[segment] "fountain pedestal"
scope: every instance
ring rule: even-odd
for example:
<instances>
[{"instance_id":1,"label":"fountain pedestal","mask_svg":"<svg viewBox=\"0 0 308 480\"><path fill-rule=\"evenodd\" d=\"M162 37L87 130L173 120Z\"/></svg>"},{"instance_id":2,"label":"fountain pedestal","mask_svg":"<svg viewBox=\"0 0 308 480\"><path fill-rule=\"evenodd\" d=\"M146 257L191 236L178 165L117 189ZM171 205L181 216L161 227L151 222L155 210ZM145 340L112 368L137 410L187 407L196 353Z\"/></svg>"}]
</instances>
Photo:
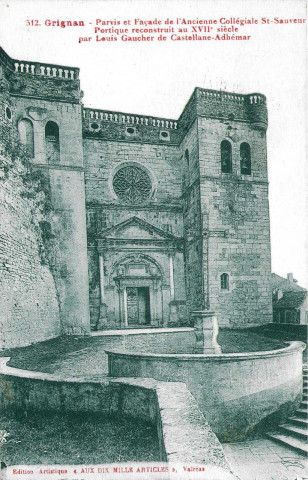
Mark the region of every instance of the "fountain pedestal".
<instances>
[{"instance_id":1,"label":"fountain pedestal","mask_svg":"<svg viewBox=\"0 0 308 480\"><path fill-rule=\"evenodd\" d=\"M194 327L196 339L195 353L208 354L221 354L221 348L217 342L218 328L218 324L217 319L214 312L206 310L199 311L193 311L192 315L194 322Z\"/></svg>"}]
</instances>

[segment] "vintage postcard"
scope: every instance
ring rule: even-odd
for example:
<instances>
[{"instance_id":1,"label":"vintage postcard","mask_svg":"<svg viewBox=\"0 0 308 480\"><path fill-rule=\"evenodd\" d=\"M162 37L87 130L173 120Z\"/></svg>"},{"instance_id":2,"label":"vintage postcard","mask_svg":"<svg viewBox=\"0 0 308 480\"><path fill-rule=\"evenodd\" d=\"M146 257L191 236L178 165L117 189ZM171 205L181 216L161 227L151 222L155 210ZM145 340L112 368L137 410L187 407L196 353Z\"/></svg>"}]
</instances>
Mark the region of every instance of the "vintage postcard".
<instances>
[{"instance_id":1,"label":"vintage postcard","mask_svg":"<svg viewBox=\"0 0 308 480\"><path fill-rule=\"evenodd\" d=\"M307 51L307 0L130 0L0 0L0 389L0 477L9 480L192 480L307 480L307 285Z\"/></svg>"}]
</instances>

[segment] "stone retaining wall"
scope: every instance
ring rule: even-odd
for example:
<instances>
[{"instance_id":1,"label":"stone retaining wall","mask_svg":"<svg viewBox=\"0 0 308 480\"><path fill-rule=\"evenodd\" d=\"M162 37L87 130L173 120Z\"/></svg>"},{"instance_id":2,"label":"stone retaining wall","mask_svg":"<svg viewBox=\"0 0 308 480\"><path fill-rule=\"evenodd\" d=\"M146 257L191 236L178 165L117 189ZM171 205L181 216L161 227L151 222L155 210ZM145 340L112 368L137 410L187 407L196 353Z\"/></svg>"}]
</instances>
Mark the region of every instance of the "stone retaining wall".
<instances>
[{"instance_id":1,"label":"stone retaining wall","mask_svg":"<svg viewBox=\"0 0 308 480\"><path fill-rule=\"evenodd\" d=\"M85 378L70 378L64 379L55 375L34 372L12 368L6 365L8 358L1 358L0 363L1 380L0 393L0 402L3 409L31 410L40 411L83 412L99 413L103 415L118 415L126 417L141 419L152 424L156 425L160 447L161 460L165 462L207 466L203 479L228 480L236 480L228 465L221 445L200 411L195 400L187 388L185 384L177 382L161 382L148 378L131 378L96 380L90 381Z\"/></svg>"}]
</instances>

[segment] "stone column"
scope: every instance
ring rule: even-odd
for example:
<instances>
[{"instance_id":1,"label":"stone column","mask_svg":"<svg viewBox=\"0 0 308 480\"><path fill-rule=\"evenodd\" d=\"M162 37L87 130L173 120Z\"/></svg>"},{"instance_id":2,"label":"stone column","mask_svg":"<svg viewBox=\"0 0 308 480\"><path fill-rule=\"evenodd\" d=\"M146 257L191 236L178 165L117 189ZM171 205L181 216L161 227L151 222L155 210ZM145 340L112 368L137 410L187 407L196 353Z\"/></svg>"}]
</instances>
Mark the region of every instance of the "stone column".
<instances>
[{"instance_id":1,"label":"stone column","mask_svg":"<svg viewBox=\"0 0 308 480\"><path fill-rule=\"evenodd\" d=\"M174 252L169 253L169 261L170 283L170 293L169 314L169 320L168 325L171 326L176 326L178 322L177 307L175 302L175 298L174 277Z\"/></svg>"},{"instance_id":2,"label":"stone column","mask_svg":"<svg viewBox=\"0 0 308 480\"><path fill-rule=\"evenodd\" d=\"M99 267L100 289L100 307L99 318L97 326L97 330L100 330L107 326L108 322L107 311L108 308L106 303L105 302L105 295L104 274L104 260L102 255L99 255Z\"/></svg>"},{"instance_id":3,"label":"stone column","mask_svg":"<svg viewBox=\"0 0 308 480\"><path fill-rule=\"evenodd\" d=\"M192 312L192 316L194 321L194 325L196 340L195 353L208 354L221 354L221 349L218 343L217 344L218 326L217 319L215 315L212 311L201 310Z\"/></svg>"},{"instance_id":4,"label":"stone column","mask_svg":"<svg viewBox=\"0 0 308 480\"><path fill-rule=\"evenodd\" d=\"M127 303L127 292L126 287L124 287L123 292L123 299L124 317L124 327L128 327L128 320Z\"/></svg>"},{"instance_id":5,"label":"stone column","mask_svg":"<svg viewBox=\"0 0 308 480\"><path fill-rule=\"evenodd\" d=\"M174 284L174 275L173 258L173 254L170 254L169 257L169 262L170 280L170 300L173 301L175 297Z\"/></svg>"}]
</instances>

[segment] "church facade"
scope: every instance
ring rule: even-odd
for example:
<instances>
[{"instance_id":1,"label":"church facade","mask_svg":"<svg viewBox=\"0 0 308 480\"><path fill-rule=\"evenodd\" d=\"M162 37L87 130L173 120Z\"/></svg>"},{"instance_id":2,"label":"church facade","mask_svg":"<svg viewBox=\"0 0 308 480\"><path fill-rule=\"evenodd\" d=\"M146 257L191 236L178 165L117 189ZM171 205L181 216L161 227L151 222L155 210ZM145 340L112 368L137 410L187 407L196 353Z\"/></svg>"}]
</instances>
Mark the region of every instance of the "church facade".
<instances>
[{"instance_id":1,"label":"church facade","mask_svg":"<svg viewBox=\"0 0 308 480\"><path fill-rule=\"evenodd\" d=\"M27 147L34 167L48 175L54 214L52 224L53 235L59 239L57 260L59 276L56 282L60 309L61 331L65 333L82 333L91 330L192 325L192 312L200 310L214 310L220 326L243 327L271 322L272 317L271 271L266 139L267 111L265 96L257 93L247 95L195 88L179 119L169 119L119 112L85 108L82 103L78 68L15 60L1 50L1 114L9 127L17 130L21 143Z\"/></svg>"}]
</instances>

